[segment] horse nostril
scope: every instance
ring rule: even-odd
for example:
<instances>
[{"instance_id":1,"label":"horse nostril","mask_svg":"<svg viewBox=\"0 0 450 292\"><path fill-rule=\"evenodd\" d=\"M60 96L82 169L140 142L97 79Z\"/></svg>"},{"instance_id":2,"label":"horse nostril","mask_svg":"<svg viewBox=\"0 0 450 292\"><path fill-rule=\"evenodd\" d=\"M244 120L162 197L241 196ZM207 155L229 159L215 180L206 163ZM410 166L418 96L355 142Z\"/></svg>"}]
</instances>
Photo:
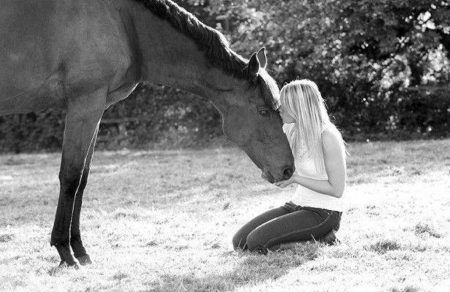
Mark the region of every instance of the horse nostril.
<instances>
[{"instance_id":1,"label":"horse nostril","mask_svg":"<svg viewBox=\"0 0 450 292\"><path fill-rule=\"evenodd\" d=\"M293 169L292 167L288 167L284 169L283 174L283 179L286 180L290 178L293 174Z\"/></svg>"}]
</instances>

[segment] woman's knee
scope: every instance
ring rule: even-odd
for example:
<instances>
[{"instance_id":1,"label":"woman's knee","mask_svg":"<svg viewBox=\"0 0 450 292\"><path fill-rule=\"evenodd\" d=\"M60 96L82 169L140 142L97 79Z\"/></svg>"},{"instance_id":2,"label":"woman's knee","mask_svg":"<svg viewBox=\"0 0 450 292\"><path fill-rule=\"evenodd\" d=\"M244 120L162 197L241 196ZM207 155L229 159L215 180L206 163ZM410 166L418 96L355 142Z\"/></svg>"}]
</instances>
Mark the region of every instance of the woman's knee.
<instances>
[{"instance_id":1,"label":"woman's knee","mask_svg":"<svg viewBox=\"0 0 450 292\"><path fill-rule=\"evenodd\" d=\"M247 236L246 241L247 249L248 247L249 251L253 251L258 250L264 247L265 243L261 236L257 230L256 230L254 231L253 231Z\"/></svg>"},{"instance_id":2,"label":"woman's knee","mask_svg":"<svg viewBox=\"0 0 450 292\"><path fill-rule=\"evenodd\" d=\"M253 251L258 249L258 247L262 246L262 241L260 237L257 232L252 231L247 235L246 233L245 235L240 233L239 232L235 234L232 240L234 250L247 250Z\"/></svg>"},{"instance_id":3,"label":"woman's knee","mask_svg":"<svg viewBox=\"0 0 450 292\"><path fill-rule=\"evenodd\" d=\"M232 240L232 242L234 250L240 250L238 249L244 250L246 247L246 238L239 232L235 234Z\"/></svg>"},{"instance_id":4,"label":"woman's knee","mask_svg":"<svg viewBox=\"0 0 450 292\"><path fill-rule=\"evenodd\" d=\"M267 243L259 236L257 232L253 232L248 235L246 240L247 244L247 247L250 252L258 252L258 253L266 255L268 252L268 247L264 245Z\"/></svg>"}]
</instances>

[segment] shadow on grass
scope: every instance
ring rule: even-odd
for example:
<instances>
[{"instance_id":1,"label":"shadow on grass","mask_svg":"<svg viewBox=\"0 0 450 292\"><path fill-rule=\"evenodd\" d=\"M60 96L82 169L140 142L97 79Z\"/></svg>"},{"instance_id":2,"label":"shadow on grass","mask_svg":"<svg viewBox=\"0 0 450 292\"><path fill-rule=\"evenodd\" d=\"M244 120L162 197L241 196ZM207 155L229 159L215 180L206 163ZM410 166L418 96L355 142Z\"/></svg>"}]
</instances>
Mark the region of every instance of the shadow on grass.
<instances>
[{"instance_id":1,"label":"shadow on grass","mask_svg":"<svg viewBox=\"0 0 450 292\"><path fill-rule=\"evenodd\" d=\"M287 274L293 269L313 260L319 256L322 244L316 244L306 243L296 245L294 248L284 251L270 253L266 256L247 252L230 252L223 255L225 261L231 261L235 262L232 270L223 270L218 266L208 274L202 277L197 277L193 274L177 275L167 274L161 277L159 283L147 283L149 291L167 292L180 291L233 291L247 285L258 285L256 284L275 280Z\"/></svg>"}]
</instances>

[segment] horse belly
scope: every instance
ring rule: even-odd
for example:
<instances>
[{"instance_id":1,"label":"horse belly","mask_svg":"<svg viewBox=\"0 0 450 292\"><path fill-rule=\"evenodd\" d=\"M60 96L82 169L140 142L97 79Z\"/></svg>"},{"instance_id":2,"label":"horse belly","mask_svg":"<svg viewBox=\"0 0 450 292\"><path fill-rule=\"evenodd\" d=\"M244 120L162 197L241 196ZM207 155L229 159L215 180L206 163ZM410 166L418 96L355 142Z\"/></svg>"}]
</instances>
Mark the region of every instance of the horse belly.
<instances>
[{"instance_id":1,"label":"horse belly","mask_svg":"<svg viewBox=\"0 0 450 292\"><path fill-rule=\"evenodd\" d=\"M2 7L0 15L0 114L18 113L39 110L61 103L58 96L60 89L57 73L58 61L52 45L53 34L50 14L52 11L53 1L6 1Z\"/></svg>"},{"instance_id":2,"label":"horse belly","mask_svg":"<svg viewBox=\"0 0 450 292\"><path fill-rule=\"evenodd\" d=\"M52 75L50 78L40 85L34 88L18 90L17 89L7 90L2 92L3 98L0 98L0 115L24 113L43 110L52 107L60 107L64 105L64 87L62 81L58 76Z\"/></svg>"},{"instance_id":3,"label":"horse belly","mask_svg":"<svg viewBox=\"0 0 450 292\"><path fill-rule=\"evenodd\" d=\"M50 107L62 105L65 97L63 79L63 74L60 69L47 70L43 62L44 56L34 55L35 56L26 55L19 52L6 56L6 61L3 54L3 65L0 71L0 115L19 113L24 113L42 110Z\"/></svg>"},{"instance_id":4,"label":"horse belly","mask_svg":"<svg viewBox=\"0 0 450 292\"><path fill-rule=\"evenodd\" d=\"M0 81L0 114L35 111L56 105L65 104L69 99L75 102L79 97L87 96L100 88L109 89L108 105L125 97L136 84L139 77L139 71L131 56L131 51L117 11L111 7L106 7L103 1L81 0L18 0L6 2L5 10L0 10Z\"/></svg>"}]
</instances>

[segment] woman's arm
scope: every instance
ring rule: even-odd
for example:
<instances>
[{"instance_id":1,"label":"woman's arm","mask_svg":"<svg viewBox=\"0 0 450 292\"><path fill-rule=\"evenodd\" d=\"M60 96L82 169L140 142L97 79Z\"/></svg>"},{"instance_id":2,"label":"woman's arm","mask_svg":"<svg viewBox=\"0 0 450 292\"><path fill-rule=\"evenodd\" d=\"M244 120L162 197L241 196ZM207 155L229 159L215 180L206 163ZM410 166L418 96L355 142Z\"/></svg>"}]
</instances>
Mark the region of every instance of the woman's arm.
<instances>
[{"instance_id":1,"label":"woman's arm","mask_svg":"<svg viewBox=\"0 0 450 292\"><path fill-rule=\"evenodd\" d=\"M293 183L296 183L317 192L339 198L342 197L346 183L346 174L345 151L339 137L330 130L326 130L322 133L323 149L325 166L328 177L328 180L317 180L304 177L301 176L296 173L288 180L275 183L275 185L283 188Z\"/></svg>"}]
</instances>

